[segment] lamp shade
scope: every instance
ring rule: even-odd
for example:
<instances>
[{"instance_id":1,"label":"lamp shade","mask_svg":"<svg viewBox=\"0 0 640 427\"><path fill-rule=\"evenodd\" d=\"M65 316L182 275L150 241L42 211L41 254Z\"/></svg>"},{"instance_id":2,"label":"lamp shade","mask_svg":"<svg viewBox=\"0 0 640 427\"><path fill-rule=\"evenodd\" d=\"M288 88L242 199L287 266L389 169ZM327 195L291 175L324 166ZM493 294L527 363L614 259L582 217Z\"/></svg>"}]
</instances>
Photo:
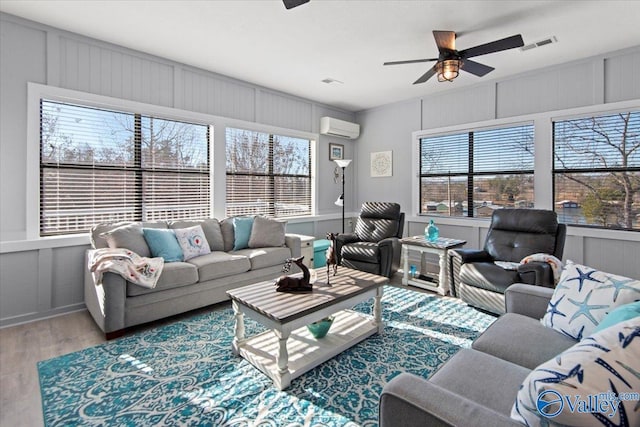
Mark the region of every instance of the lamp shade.
<instances>
[{"instance_id":1,"label":"lamp shade","mask_svg":"<svg viewBox=\"0 0 640 427\"><path fill-rule=\"evenodd\" d=\"M462 65L462 61L457 59L452 59L439 62L436 66L437 76L439 82L449 81L449 82L458 77L459 71L460 66Z\"/></svg>"},{"instance_id":2,"label":"lamp shade","mask_svg":"<svg viewBox=\"0 0 640 427\"><path fill-rule=\"evenodd\" d=\"M337 206L344 206L344 198L342 193L334 203Z\"/></svg>"},{"instance_id":3,"label":"lamp shade","mask_svg":"<svg viewBox=\"0 0 640 427\"><path fill-rule=\"evenodd\" d=\"M349 159L342 159L338 160L334 160L338 166L342 168L346 168L351 162L353 160Z\"/></svg>"}]
</instances>

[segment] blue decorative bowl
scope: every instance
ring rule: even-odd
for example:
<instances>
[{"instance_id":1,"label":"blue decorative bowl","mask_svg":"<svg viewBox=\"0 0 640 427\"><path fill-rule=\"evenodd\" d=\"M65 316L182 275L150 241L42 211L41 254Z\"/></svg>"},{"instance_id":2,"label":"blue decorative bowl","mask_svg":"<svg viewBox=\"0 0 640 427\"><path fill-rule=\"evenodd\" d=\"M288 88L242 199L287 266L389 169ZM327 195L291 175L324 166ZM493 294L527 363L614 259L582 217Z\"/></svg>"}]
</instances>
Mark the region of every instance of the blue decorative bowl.
<instances>
[{"instance_id":1,"label":"blue decorative bowl","mask_svg":"<svg viewBox=\"0 0 640 427\"><path fill-rule=\"evenodd\" d=\"M319 339L325 337L329 330L333 322L333 317L327 317L329 318L322 319L316 322L307 325L307 327L310 332L314 337L314 338Z\"/></svg>"}]
</instances>

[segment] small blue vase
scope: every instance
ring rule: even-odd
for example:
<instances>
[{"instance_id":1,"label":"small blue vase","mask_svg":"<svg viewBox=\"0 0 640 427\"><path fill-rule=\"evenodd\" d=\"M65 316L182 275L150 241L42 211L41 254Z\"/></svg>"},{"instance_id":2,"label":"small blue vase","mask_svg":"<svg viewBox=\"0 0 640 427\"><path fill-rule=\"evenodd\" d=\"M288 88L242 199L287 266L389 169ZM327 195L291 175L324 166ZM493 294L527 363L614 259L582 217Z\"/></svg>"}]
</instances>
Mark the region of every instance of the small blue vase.
<instances>
[{"instance_id":1,"label":"small blue vase","mask_svg":"<svg viewBox=\"0 0 640 427\"><path fill-rule=\"evenodd\" d=\"M326 336L333 322L333 317L329 317L310 324L306 326L310 332L314 337L314 338L318 339L322 338Z\"/></svg>"},{"instance_id":2,"label":"small blue vase","mask_svg":"<svg viewBox=\"0 0 640 427\"><path fill-rule=\"evenodd\" d=\"M432 218L429 223L425 229L425 239L430 242L434 242L438 240L439 234L439 230Z\"/></svg>"}]
</instances>

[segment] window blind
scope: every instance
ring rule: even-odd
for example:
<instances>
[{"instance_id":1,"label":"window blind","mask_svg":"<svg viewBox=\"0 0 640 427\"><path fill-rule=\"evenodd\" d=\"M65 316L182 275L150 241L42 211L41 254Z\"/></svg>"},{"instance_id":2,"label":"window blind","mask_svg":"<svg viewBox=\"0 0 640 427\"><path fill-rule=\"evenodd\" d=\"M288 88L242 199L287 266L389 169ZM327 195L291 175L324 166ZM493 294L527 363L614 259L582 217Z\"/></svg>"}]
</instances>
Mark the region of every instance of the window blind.
<instances>
[{"instance_id":1,"label":"window blind","mask_svg":"<svg viewBox=\"0 0 640 427\"><path fill-rule=\"evenodd\" d=\"M40 234L44 236L87 232L92 225L101 222L206 217L210 215L209 162L209 126L161 119L134 113L114 111L45 100L41 100L40 187Z\"/></svg>"},{"instance_id":2,"label":"window blind","mask_svg":"<svg viewBox=\"0 0 640 427\"><path fill-rule=\"evenodd\" d=\"M532 124L519 125L493 129L475 130L452 134L420 138L420 213L454 216L490 216L493 210L504 207L533 207L533 177L534 145Z\"/></svg>"},{"instance_id":3,"label":"window blind","mask_svg":"<svg viewBox=\"0 0 640 427\"><path fill-rule=\"evenodd\" d=\"M311 140L233 128L226 128L226 215L261 215L271 217L286 217L311 215Z\"/></svg>"}]
</instances>

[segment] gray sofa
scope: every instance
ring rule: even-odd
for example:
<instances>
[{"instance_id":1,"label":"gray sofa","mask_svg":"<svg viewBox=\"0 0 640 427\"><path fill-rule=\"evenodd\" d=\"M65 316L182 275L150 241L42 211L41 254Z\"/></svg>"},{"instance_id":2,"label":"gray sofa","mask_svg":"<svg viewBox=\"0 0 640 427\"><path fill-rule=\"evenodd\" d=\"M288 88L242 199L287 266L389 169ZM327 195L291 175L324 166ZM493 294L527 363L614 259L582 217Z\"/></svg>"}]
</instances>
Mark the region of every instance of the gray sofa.
<instances>
[{"instance_id":1,"label":"gray sofa","mask_svg":"<svg viewBox=\"0 0 640 427\"><path fill-rule=\"evenodd\" d=\"M440 426L523 426L509 416L520 386L531 370L572 346L576 341L542 325L539 319L543 317L554 289L525 284L513 284L505 292L506 313L495 321L484 333L473 342L472 349L462 349L436 371L428 380L408 373L399 374L384 387L380 400L380 427Z\"/></svg>"},{"instance_id":2,"label":"gray sofa","mask_svg":"<svg viewBox=\"0 0 640 427\"><path fill-rule=\"evenodd\" d=\"M166 262L155 288L149 289L132 283L115 273L104 273L102 285L96 286L85 259L84 297L87 308L98 325L109 339L122 335L126 328L178 314L227 300L227 290L260 281L273 279L281 275L283 264L287 258L300 256L301 248L299 235L284 234L284 246L247 248L234 251L234 231L232 220L228 218L222 221L211 219L195 221L155 221L151 222L99 224L91 229L92 248L125 247L142 256L152 256L142 234L142 228L171 228L175 229L201 225L211 250L210 254L195 257L184 262Z\"/></svg>"}]
</instances>

